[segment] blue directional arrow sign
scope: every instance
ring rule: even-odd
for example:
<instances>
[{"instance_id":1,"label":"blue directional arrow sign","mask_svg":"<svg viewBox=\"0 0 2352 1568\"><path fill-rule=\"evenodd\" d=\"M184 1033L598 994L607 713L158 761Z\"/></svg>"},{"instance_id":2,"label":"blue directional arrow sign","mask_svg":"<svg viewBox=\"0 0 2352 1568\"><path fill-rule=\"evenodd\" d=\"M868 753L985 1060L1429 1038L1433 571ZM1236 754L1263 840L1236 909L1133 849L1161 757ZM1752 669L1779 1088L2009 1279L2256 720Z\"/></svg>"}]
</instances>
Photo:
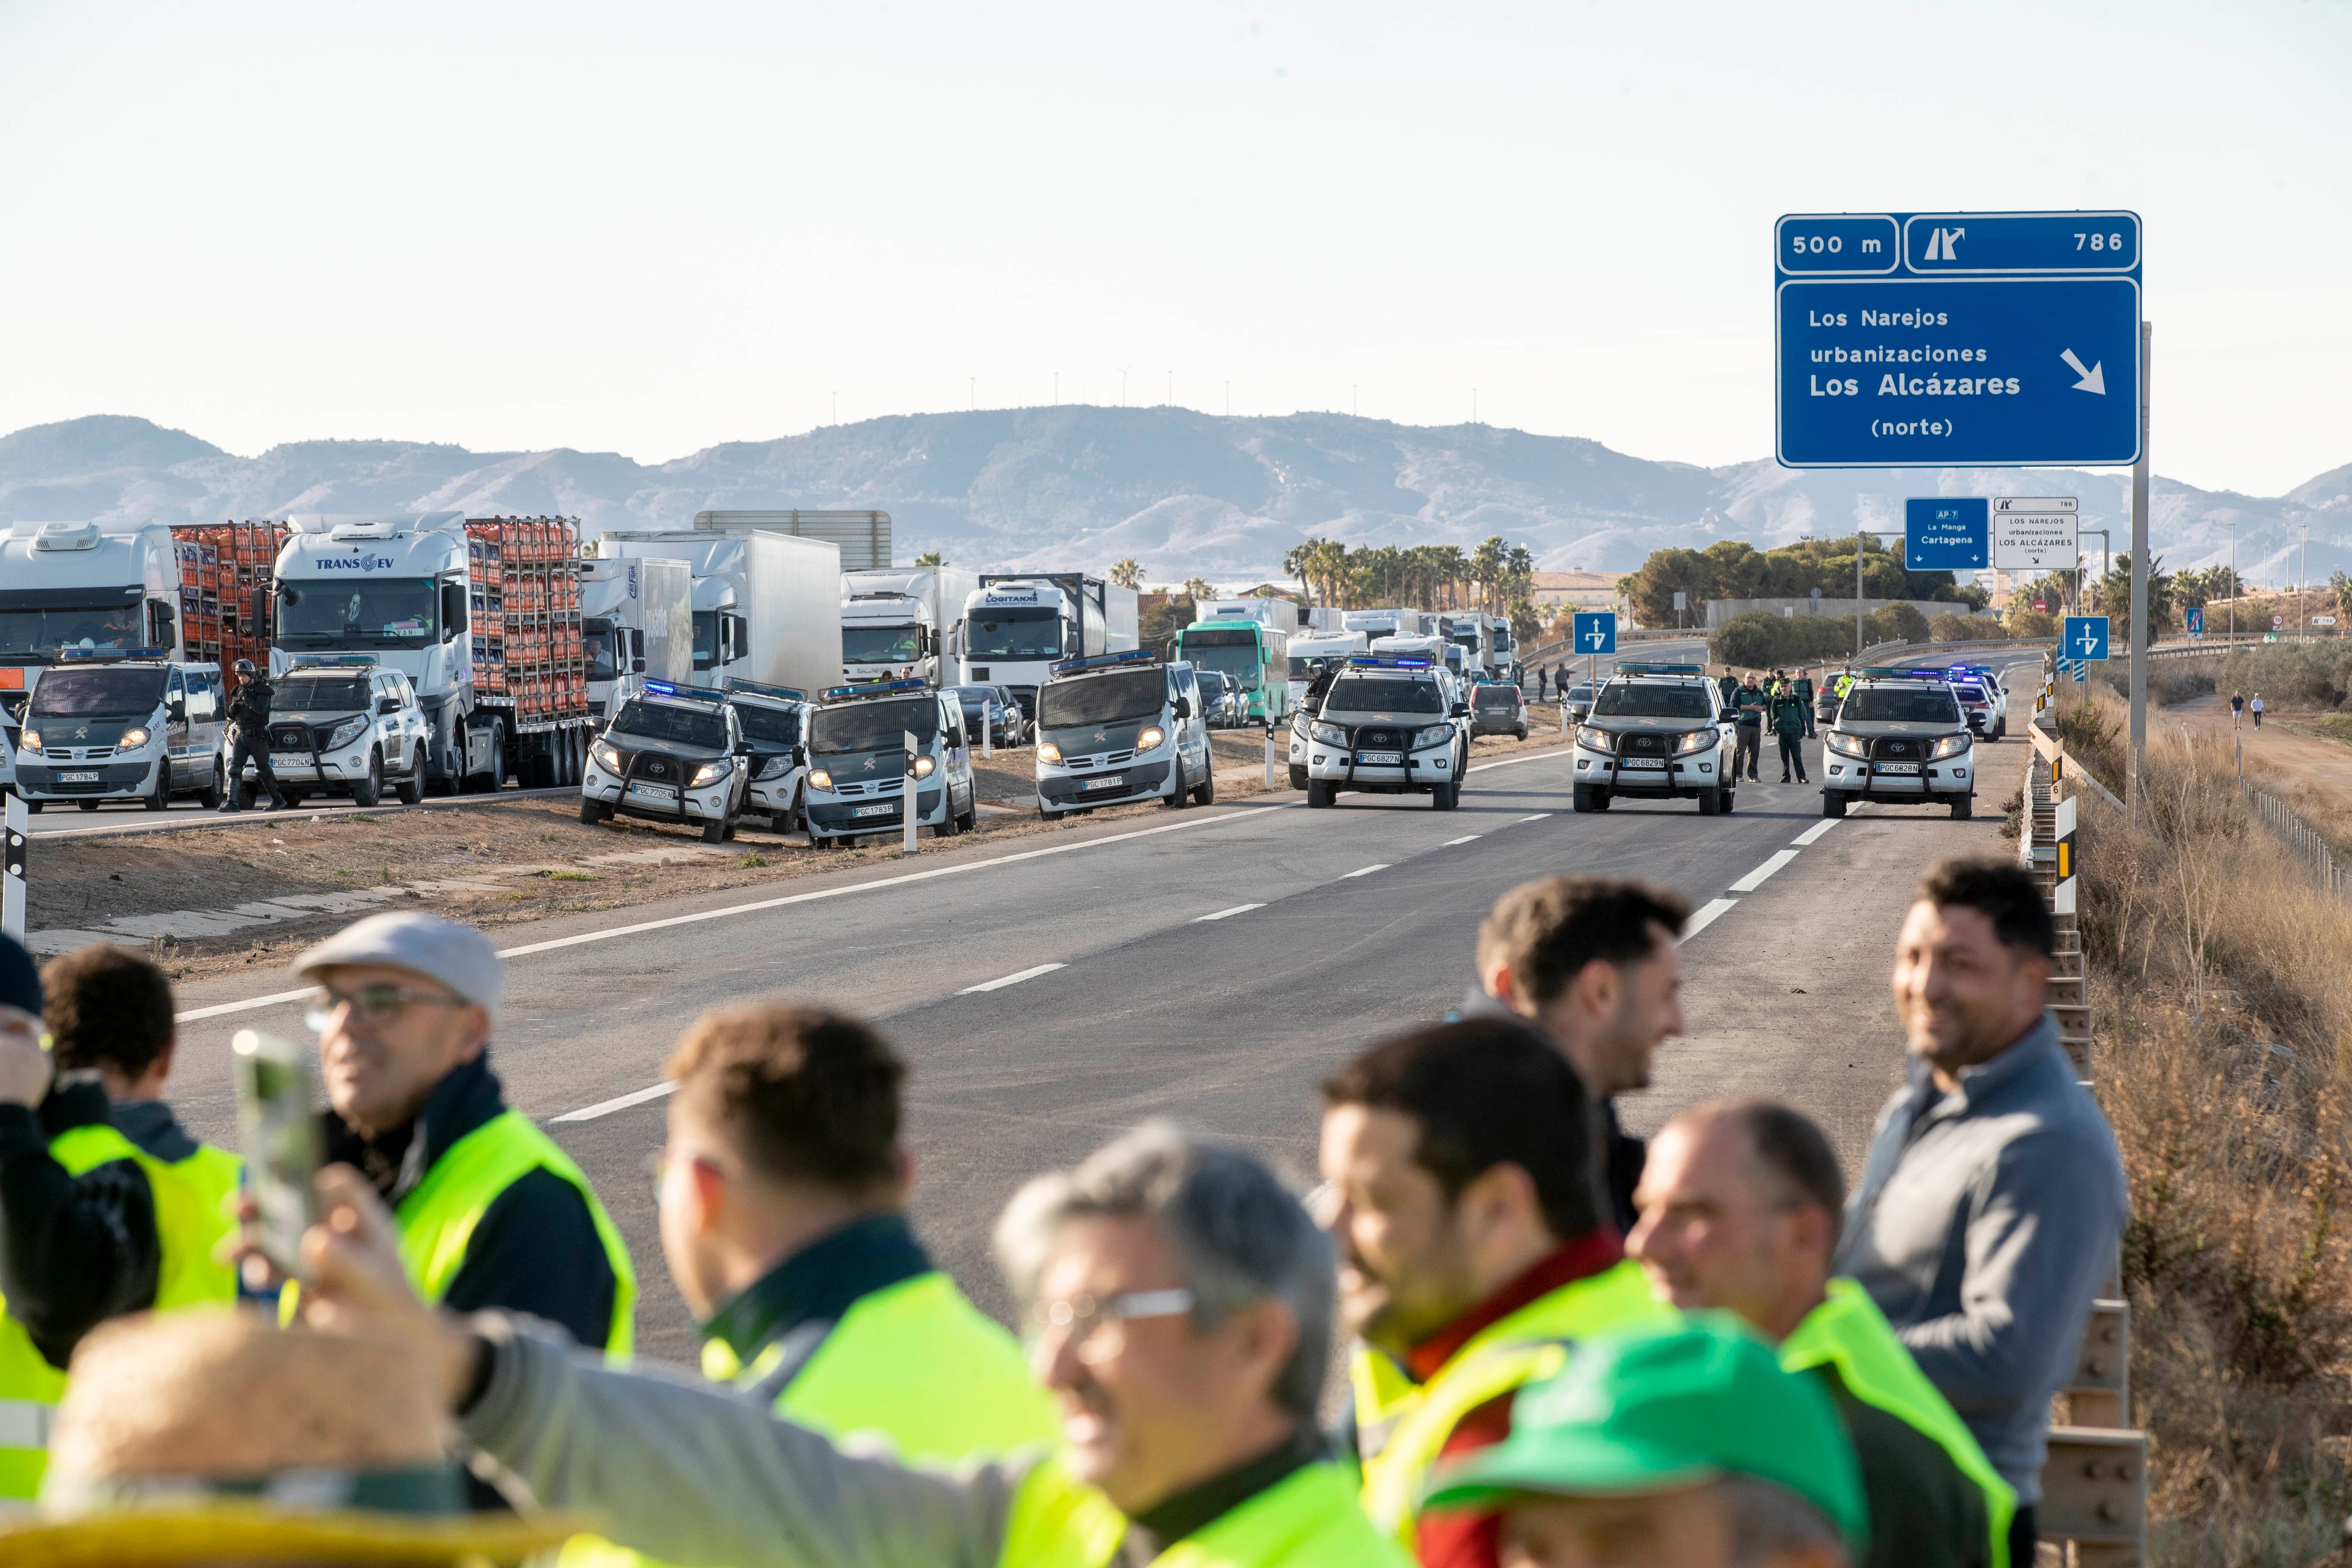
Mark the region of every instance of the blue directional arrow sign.
<instances>
[{"instance_id":1,"label":"blue directional arrow sign","mask_svg":"<svg viewBox=\"0 0 2352 1568\"><path fill-rule=\"evenodd\" d=\"M1990 506L1986 497L1910 499L1906 503L1905 563L1907 570L1982 569L1990 565Z\"/></svg>"},{"instance_id":2,"label":"blue directional arrow sign","mask_svg":"<svg viewBox=\"0 0 2352 1568\"><path fill-rule=\"evenodd\" d=\"M1573 615L1572 646L1579 655L1604 655L1616 653L1616 616L1614 612L1578 612Z\"/></svg>"},{"instance_id":3,"label":"blue directional arrow sign","mask_svg":"<svg viewBox=\"0 0 2352 1568\"><path fill-rule=\"evenodd\" d=\"M1789 468L2078 465L2121 466L2137 459L2139 441L2141 224L2131 212L1790 215L1776 225L1778 458Z\"/></svg>"},{"instance_id":4,"label":"blue directional arrow sign","mask_svg":"<svg viewBox=\"0 0 2352 1568\"><path fill-rule=\"evenodd\" d=\"M2105 660L2108 656L2109 617L2104 616L2071 616L2063 617L2061 645L2065 657L2077 662L2094 662Z\"/></svg>"}]
</instances>

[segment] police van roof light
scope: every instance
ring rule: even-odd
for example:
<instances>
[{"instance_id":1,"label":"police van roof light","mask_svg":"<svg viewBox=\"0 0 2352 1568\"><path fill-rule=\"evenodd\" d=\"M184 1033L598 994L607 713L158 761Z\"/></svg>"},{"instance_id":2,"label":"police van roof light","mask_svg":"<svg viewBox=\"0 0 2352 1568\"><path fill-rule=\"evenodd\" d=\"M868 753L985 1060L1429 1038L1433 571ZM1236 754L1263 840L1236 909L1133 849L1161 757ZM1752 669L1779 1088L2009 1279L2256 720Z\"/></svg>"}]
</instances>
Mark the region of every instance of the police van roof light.
<instances>
[{"instance_id":1,"label":"police van roof light","mask_svg":"<svg viewBox=\"0 0 2352 1568\"><path fill-rule=\"evenodd\" d=\"M294 668L372 668L379 662L379 657L373 654L350 654L333 656L313 655L297 655L291 663Z\"/></svg>"},{"instance_id":2,"label":"police van roof light","mask_svg":"<svg viewBox=\"0 0 2352 1568\"><path fill-rule=\"evenodd\" d=\"M710 689L647 679L641 681L642 689L653 695L683 700L710 702L723 701L725 693Z\"/></svg>"},{"instance_id":3,"label":"police van roof light","mask_svg":"<svg viewBox=\"0 0 2352 1568\"><path fill-rule=\"evenodd\" d=\"M728 694L746 694L797 702L806 700L805 693L803 689L754 681L733 676L722 677L721 689Z\"/></svg>"},{"instance_id":4,"label":"police van roof light","mask_svg":"<svg viewBox=\"0 0 2352 1568\"><path fill-rule=\"evenodd\" d=\"M1050 674L1054 678L1107 668L1160 662L1160 656L1153 650L1139 648L1112 653L1059 661L1051 666Z\"/></svg>"},{"instance_id":5,"label":"police van roof light","mask_svg":"<svg viewBox=\"0 0 2352 1568\"><path fill-rule=\"evenodd\" d=\"M1635 663L1618 665L1616 674L1704 675L1704 666L1692 664Z\"/></svg>"},{"instance_id":6,"label":"police van roof light","mask_svg":"<svg viewBox=\"0 0 2352 1568\"><path fill-rule=\"evenodd\" d=\"M119 649L78 649L61 648L57 656L60 661L70 659L85 660L128 659L146 660L168 658L168 650L157 647L137 647Z\"/></svg>"},{"instance_id":7,"label":"police van roof light","mask_svg":"<svg viewBox=\"0 0 2352 1568\"><path fill-rule=\"evenodd\" d=\"M929 689L928 681L912 678L824 689L820 694L819 700L824 703L835 703L848 700L900 696L912 692Z\"/></svg>"},{"instance_id":8,"label":"police van roof light","mask_svg":"<svg viewBox=\"0 0 2352 1568\"><path fill-rule=\"evenodd\" d=\"M1431 659L1409 658L1401 656L1360 654L1351 656L1348 661L1351 668L1412 669L1429 668L1433 665Z\"/></svg>"}]
</instances>

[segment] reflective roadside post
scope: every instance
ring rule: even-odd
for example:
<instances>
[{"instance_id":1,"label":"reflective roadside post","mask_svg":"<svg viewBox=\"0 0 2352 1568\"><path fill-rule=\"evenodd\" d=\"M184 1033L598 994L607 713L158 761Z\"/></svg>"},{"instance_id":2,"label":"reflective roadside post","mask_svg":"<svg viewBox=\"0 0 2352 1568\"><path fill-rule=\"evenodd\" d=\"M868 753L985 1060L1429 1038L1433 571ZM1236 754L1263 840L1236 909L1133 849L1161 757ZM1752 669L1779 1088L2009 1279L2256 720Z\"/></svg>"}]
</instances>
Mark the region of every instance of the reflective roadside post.
<instances>
[{"instance_id":1,"label":"reflective roadside post","mask_svg":"<svg viewBox=\"0 0 2352 1568\"><path fill-rule=\"evenodd\" d=\"M983 700L982 721L982 747L984 759L992 759L992 732L995 710L992 698Z\"/></svg>"},{"instance_id":2,"label":"reflective roadside post","mask_svg":"<svg viewBox=\"0 0 2352 1568\"><path fill-rule=\"evenodd\" d=\"M906 756L905 773L902 785L903 852L910 856L917 853L919 837L918 807L919 795L917 764L919 741L911 732L902 732Z\"/></svg>"},{"instance_id":3,"label":"reflective roadside post","mask_svg":"<svg viewBox=\"0 0 2352 1568\"><path fill-rule=\"evenodd\" d=\"M1276 761L1274 720L1268 717L1265 735L1264 769L1264 788L1270 792L1276 787Z\"/></svg>"},{"instance_id":4,"label":"reflective roadside post","mask_svg":"<svg viewBox=\"0 0 2352 1568\"><path fill-rule=\"evenodd\" d=\"M0 795L0 931L23 944L26 936L26 858L28 844L29 815L23 798L12 791Z\"/></svg>"}]
</instances>

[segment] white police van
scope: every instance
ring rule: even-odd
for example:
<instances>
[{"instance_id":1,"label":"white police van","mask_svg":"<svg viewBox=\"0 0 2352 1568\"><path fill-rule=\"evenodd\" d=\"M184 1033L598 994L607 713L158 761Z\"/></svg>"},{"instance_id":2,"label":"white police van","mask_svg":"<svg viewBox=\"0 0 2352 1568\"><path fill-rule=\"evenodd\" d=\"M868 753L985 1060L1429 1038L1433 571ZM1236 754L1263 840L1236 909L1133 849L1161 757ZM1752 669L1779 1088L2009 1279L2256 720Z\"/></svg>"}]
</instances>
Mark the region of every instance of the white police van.
<instances>
[{"instance_id":1,"label":"white police van","mask_svg":"<svg viewBox=\"0 0 2352 1568\"><path fill-rule=\"evenodd\" d=\"M1214 802L1213 768L1197 668L1187 662L1165 662L1151 649L1138 649L1056 662L1037 694L1035 773L1040 817L1049 821L1076 811L1156 798L1172 808Z\"/></svg>"},{"instance_id":2,"label":"white police van","mask_svg":"<svg viewBox=\"0 0 2352 1568\"><path fill-rule=\"evenodd\" d=\"M1455 679L1434 658L1394 654L1353 655L1328 689L1318 710L1309 718L1307 739L1307 805L1313 809L1331 806L1341 789L1386 794L1426 793L1434 810L1453 810L1458 803L1468 758L1467 708Z\"/></svg>"},{"instance_id":3,"label":"white police van","mask_svg":"<svg viewBox=\"0 0 2352 1568\"><path fill-rule=\"evenodd\" d=\"M1698 664L1624 664L1594 694L1589 712L1575 731L1572 806L1579 813L1606 810L1613 798L1696 798L1701 816L1728 814L1736 807L1736 731L1717 689Z\"/></svg>"},{"instance_id":4,"label":"white police van","mask_svg":"<svg viewBox=\"0 0 2352 1568\"><path fill-rule=\"evenodd\" d=\"M918 678L826 689L804 715L807 765L803 811L812 844L830 848L867 834L903 832L903 789L910 765L917 783L916 826L933 827L936 837L950 837L974 826L977 796L959 700ZM906 737L912 735L915 746L910 758Z\"/></svg>"},{"instance_id":5,"label":"white police van","mask_svg":"<svg viewBox=\"0 0 2352 1568\"><path fill-rule=\"evenodd\" d=\"M1971 816L1975 774L1971 727L1957 694L1940 671L1876 668L1862 669L1841 705L1833 726L1823 731L1823 816L1843 817L1853 801L1947 805L1952 818Z\"/></svg>"},{"instance_id":6,"label":"white police van","mask_svg":"<svg viewBox=\"0 0 2352 1568\"><path fill-rule=\"evenodd\" d=\"M297 656L289 671L272 679L272 713L266 726L271 769L289 805L299 805L313 793L347 795L362 807L379 805L388 782L404 805L418 805L425 796L430 728L408 678L397 669L380 668L377 655ZM235 785L238 806L250 806L261 787L257 769L250 763Z\"/></svg>"},{"instance_id":7,"label":"white police van","mask_svg":"<svg viewBox=\"0 0 2352 1568\"><path fill-rule=\"evenodd\" d=\"M165 648L134 648L113 653L60 649L57 663L42 668L29 695L16 735L15 789L35 813L49 803L69 801L89 812L106 801L137 802L150 810L164 810L175 796L195 795L208 809L222 802L221 756L225 700L217 664L174 661Z\"/></svg>"},{"instance_id":8,"label":"white police van","mask_svg":"<svg viewBox=\"0 0 2352 1568\"><path fill-rule=\"evenodd\" d=\"M721 689L737 716L744 742L751 753L744 761L750 773L746 810L767 812L777 833L792 832L799 825L806 778L806 754L803 739L806 694L799 689L757 682L731 676L721 679Z\"/></svg>"},{"instance_id":9,"label":"white police van","mask_svg":"<svg viewBox=\"0 0 2352 1568\"><path fill-rule=\"evenodd\" d=\"M750 748L745 744L736 710L719 690L641 679L615 708L604 732L591 745L583 774L580 820L592 825L617 815L700 828L703 842L716 844L732 837L748 792Z\"/></svg>"}]
</instances>

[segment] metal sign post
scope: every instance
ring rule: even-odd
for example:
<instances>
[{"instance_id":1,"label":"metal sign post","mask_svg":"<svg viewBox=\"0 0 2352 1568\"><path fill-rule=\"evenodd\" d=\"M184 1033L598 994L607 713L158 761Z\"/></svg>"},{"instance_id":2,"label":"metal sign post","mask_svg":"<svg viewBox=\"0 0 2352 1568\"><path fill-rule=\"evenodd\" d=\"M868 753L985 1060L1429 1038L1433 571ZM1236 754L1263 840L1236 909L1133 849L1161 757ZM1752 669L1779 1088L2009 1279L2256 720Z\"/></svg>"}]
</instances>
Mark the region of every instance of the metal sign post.
<instances>
[{"instance_id":1,"label":"metal sign post","mask_svg":"<svg viewBox=\"0 0 2352 1568\"><path fill-rule=\"evenodd\" d=\"M0 931L22 944L26 941L26 854L28 846L29 816L25 801L12 791L0 795Z\"/></svg>"},{"instance_id":2,"label":"metal sign post","mask_svg":"<svg viewBox=\"0 0 2352 1568\"><path fill-rule=\"evenodd\" d=\"M919 741L913 733L901 731L906 755L906 763L902 788L903 853L912 856L918 852L919 830L918 817L919 793L917 765Z\"/></svg>"},{"instance_id":3,"label":"metal sign post","mask_svg":"<svg viewBox=\"0 0 2352 1568\"><path fill-rule=\"evenodd\" d=\"M2147 599L2149 537L2148 389L2151 371L2152 324L2142 322L2139 335L2138 444L2132 472L2131 619L2129 748L2126 800L2128 822L2137 825L2141 794L2139 783L2145 745L2147 654L2152 638L2147 618Z\"/></svg>"}]
</instances>

